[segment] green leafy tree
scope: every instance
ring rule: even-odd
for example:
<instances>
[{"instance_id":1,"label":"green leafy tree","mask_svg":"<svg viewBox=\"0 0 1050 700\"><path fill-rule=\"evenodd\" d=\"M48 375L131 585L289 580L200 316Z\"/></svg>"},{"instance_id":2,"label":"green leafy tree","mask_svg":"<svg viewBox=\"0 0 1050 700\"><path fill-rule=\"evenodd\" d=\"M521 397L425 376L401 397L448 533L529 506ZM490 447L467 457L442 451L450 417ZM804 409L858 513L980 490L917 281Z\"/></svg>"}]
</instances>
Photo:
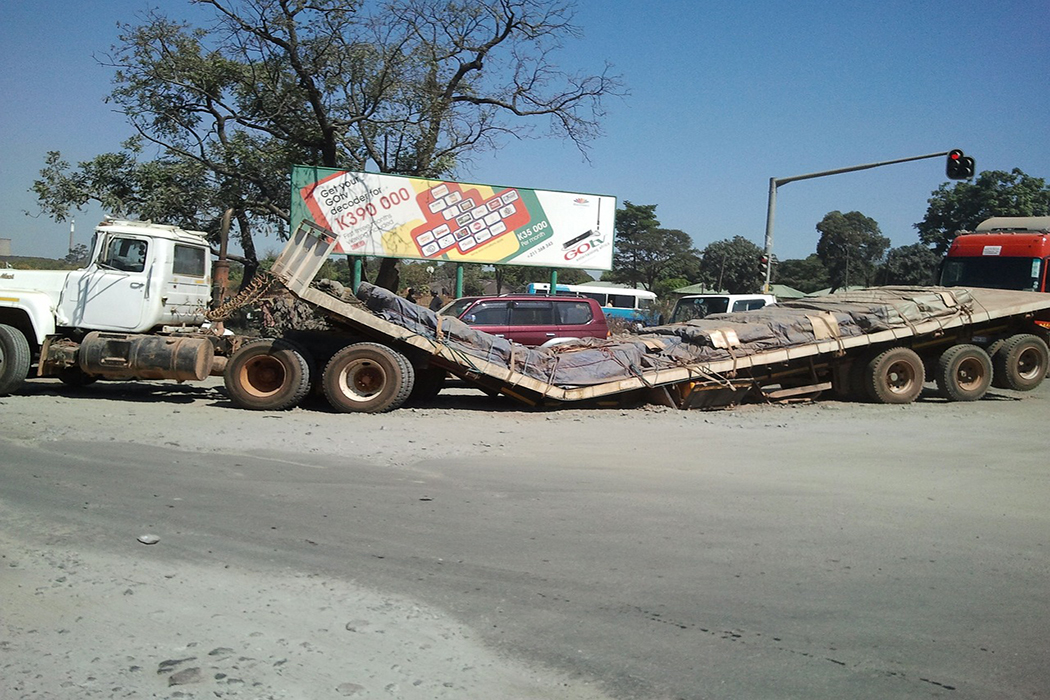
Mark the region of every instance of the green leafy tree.
<instances>
[{"instance_id":1,"label":"green leafy tree","mask_svg":"<svg viewBox=\"0 0 1050 700\"><path fill-rule=\"evenodd\" d=\"M843 214L837 210L828 213L816 227L821 234L817 247L816 253L826 268L831 286L836 288L854 285L868 286L874 284L878 264L890 245L890 240L883 236L876 221L856 211Z\"/></svg>"},{"instance_id":2,"label":"green leafy tree","mask_svg":"<svg viewBox=\"0 0 1050 700\"><path fill-rule=\"evenodd\" d=\"M682 277L676 277L674 278L667 278L659 280L654 286L652 290L661 299L673 297L674 290L684 287L689 286L691 283L689 279Z\"/></svg>"},{"instance_id":3,"label":"green leafy tree","mask_svg":"<svg viewBox=\"0 0 1050 700\"><path fill-rule=\"evenodd\" d=\"M699 256L689 235L680 230L661 228L655 215L656 205L637 205L625 200L624 208L617 211L616 228L616 247L613 260L613 269L601 278L633 286L642 285L651 290L659 280L671 277L683 277L690 273L696 274L699 267Z\"/></svg>"},{"instance_id":4,"label":"green leafy tree","mask_svg":"<svg viewBox=\"0 0 1050 700\"><path fill-rule=\"evenodd\" d=\"M910 245L894 248L888 251L885 261L878 276L880 283L890 285L933 285L937 269L941 259L932 249L920 243Z\"/></svg>"},{"instance_id":5,"label":"green leafy tree","mask_svg":"<svg viewBox=\"0 0 1050 700\"><path fill-rule=\"evenodd\" d=\"M829 286L828 274L821 259L815 254L811 254L803 259L789 259L778 262L773 269L776 283L785 285L806 293L814 292Z\"/></svg>"},{"instance_id":6,"label":"green leafy tree","mask_svg":"<svg viewBox=\"0 0 1050 700\"><path fill-rule=\"evenodd\" d=\"M293 163L431 177L450 174L475 154L495 147L505 139L551 136L570 140L585 154L589 142L599 135L604 96L620 92L620 80L606 69L596 74L563 71L557 53L564 42L577 37L572 3L560 0L480 0L467 4L445 0L312 0L192 0L213 10L208 28L194 27L151 11L140 26L125 25L107 63L116 70L111 100L139 136L119 153L101 155L72 168L53 153L34 188L44 210L61 221L72 208L94 199L117 213L140 215L211 231L225 210L232 209L246 257L256 256L251 237L259 232L282 234L289 220L289 173ZM396 259L383 259L375 278L380 285L397 287Z\"/></svg>"},{"instance_id":7,"label":"green leafy tree","mask_svg":"<svg viewBox=\"0 0 1050 700\"><path fill-rule=\"evenodd\" d=\"M764 276L760 267L760 258L763 252L760 247L742 236L736 236L732 238L714 242L705 247L701 254L701 278L704 283L716 289L736 294L758 292L764 284Z\"/></svg>"},{"instance_id":8,"label":"green leafy tree","mask_svg":"<svg viewBox=\"0 0 1050 700\"><path fill-rule=\"evenodd\" d=\"M932 194L924 220L915 225L921 242L932 248L937 255L944 255L958 231L975 229L983 220L995 216L1044 216L1050 214L1050 191L1044 179L1030 176L1016 168L1011 171L982 171L973 182L964 181L943 184Z\"/></svg>"}]
</instances>

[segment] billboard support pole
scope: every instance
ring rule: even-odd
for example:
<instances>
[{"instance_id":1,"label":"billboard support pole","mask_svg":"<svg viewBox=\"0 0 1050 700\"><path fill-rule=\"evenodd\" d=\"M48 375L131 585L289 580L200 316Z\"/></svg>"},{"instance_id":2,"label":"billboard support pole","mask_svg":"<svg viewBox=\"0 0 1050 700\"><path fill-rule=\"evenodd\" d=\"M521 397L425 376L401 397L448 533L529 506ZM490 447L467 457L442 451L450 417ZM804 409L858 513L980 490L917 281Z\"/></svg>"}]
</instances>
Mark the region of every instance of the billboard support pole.
<instances>
[{"instance_id":1,"label":"billboard support pole","mask_svg":"<svg viewBox=\"0 0 1050 700\"><path fill-rule=\"evenodd\" d=\"M355 294L363 279L363 261L361 256L348 256L351 262L352 272L352 288Z\"/></svg>"},{"instance_id":2,"label":"billboard support pole","mask_svg":"<svg viewBox=\"0 0 1050 700\"><path fill-rule=\"evenodd\" d=\"M464 275L462 262L456 265L456 271L455 292L456 298L463 297L463 279Z\"/></svg>"},{"instance_id":3,"label":"billboard support pole","mask_svg":"<svg viewBox=\"0 0 1050 700\"><path fill-rule=\"evenodd\" d=\"M550 283L548 295L552 296L556 295L556 291L558 274L557 269L553 268L551 270Z\"/></svg>"}]
</instances>

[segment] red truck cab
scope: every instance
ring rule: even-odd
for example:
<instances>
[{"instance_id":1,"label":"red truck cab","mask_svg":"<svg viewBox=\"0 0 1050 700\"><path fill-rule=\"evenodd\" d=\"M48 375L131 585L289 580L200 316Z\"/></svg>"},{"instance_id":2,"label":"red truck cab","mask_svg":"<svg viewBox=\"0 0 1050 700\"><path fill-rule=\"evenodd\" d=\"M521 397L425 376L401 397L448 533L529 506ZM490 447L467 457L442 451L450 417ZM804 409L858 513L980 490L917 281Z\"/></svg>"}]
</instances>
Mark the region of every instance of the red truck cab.
<instances>
[{"instance_id":1,"label":"red truck cab","mask_svg":"<svg viewBox=\"0 0 1050 700\"><path fill-rule=\"evenodd\" d=\"M1044 217L993 217L982 222L974 232L962 232L951 244L941 269L940 284L947 286L963 286L1045 292L1050 291L1048 272L1050 265L1050 216Z\"/></svg>"}]
</instances>

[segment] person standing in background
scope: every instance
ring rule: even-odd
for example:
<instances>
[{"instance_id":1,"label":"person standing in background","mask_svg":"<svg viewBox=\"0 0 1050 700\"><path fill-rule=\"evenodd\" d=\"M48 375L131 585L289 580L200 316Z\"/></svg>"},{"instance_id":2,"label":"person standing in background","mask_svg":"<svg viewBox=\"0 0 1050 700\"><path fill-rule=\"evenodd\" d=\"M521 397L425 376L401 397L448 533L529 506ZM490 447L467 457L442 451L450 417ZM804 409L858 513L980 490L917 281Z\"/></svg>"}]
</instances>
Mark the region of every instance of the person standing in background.
<instances>
[{"instance_id":1,"label":"person standing in background","mask_svg":"<svg viewBox=\"0 0 1050 700\"><path fill-rule=\"evenodd\" d=\"M435 293L432 298L429 305L429 309L433 311L439 310L444 304L444 298L446 294L446 290L442 289L441 288L440 293Z\"/></svg>"}]
</instances>

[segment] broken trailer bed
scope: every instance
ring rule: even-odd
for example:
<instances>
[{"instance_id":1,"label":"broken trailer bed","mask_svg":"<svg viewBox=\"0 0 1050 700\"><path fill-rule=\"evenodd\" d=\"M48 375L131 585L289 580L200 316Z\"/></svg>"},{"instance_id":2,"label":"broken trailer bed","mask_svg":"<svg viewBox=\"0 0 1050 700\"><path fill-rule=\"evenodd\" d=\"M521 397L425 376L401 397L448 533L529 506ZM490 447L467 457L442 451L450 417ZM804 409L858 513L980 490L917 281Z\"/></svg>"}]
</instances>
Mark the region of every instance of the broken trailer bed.
<instances>
[{"instance_id":1,"label":"broken trailer bed","mask_svg":"<svg viewBox=\"0 0 1050 700\"><path fill-rule=\"evenodd\" d=\"M719 406L752 399L771 400L811 397L833 388L840 395L891 403L914 401L926 379L936 379L953 399L981 398L992 380L992 359L1009 343L1013 357L994 363L1006 388L1033 389L1046 373L1046 329L1050 320L1050 295L1025 292L962 288L878 288L786 303L764 309L649 329L646 333L544 350L525 348L471 329L455 319L440 316L376 287L362 283L356 299L319 290L313 280L337 242L333 234L304 224L293 235L269 272L292 294L324 313L332 322L409 358L417 376L428 370L447 371L489 392L499 392L533 406L588 402L647 401L685 408ZM348 401L343 410L386 410L397 407ZM355 392L353 383L325 381L325 390ZM395 392L395 402L402 401L408 390Z\"/></svg>"}]
</instances>

